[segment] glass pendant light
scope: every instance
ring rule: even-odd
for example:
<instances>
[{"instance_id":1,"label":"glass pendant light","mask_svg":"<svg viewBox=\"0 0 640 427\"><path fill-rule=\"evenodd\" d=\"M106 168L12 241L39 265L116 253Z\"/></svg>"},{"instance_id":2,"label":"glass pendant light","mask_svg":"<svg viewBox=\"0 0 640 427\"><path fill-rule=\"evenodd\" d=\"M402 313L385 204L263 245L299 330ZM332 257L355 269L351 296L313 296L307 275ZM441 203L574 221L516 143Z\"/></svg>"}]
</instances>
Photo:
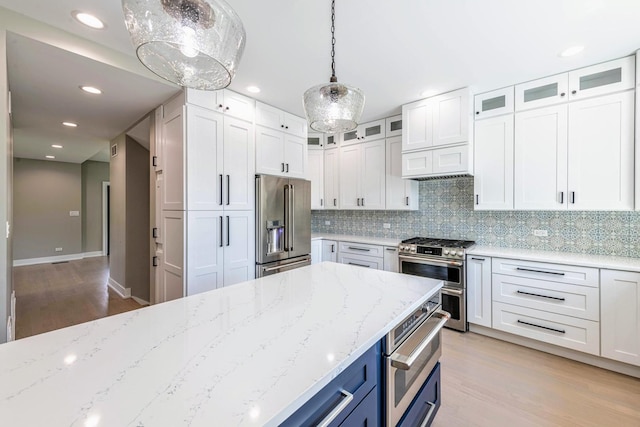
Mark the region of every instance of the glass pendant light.
<instances>
[{"instance_id":1,"label":"glass pendant light","mask_svg":"<svg viewBox=\"0 0 640 427\"><path fill-rule=\"evenodd\" d=\"M335 74L335 0L332 0L331 13L331 33L332 37L331 58L332 75L328 84L320 84L309 89L304 93L303 102L305 111L309 125L313 130L326 133L336 133L350 131L356 128L363 111L365 98L363 92L357 88L339 83Z\"/></svg>"},{"instance_id":2,"label":"glass pendant light","mask_svg":"<svg viewBox=\"0 0 640 427\"><path fill-rule=\"evenodd\" d=\"M150 70L159 76L181 86L205 90L214 90L226 87L231 83L244 50L246 35L242 22L234 10L223 0L122 0L125 22L140 61Z\"/></svg>"}]
</instances>

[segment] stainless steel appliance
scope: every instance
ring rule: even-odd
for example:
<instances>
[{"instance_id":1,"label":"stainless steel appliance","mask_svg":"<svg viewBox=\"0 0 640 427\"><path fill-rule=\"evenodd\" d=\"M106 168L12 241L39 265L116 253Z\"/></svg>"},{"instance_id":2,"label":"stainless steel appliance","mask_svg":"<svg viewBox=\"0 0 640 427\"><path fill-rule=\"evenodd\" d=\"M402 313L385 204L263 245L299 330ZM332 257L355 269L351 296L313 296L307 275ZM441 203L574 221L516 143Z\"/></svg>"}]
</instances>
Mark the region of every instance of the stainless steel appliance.
<instances>
[{"instance_id":1,"label":"stainless steel appliance","mask_svg":"<svg viewBox=\"0 0 640 427\"><path fill-rule=\"evenodd\" d=\"M311 198L310 181L265 175L256 175L256 277L261 277L311 264Z\"/></svg>"},{"instance_id":2,"label":"stainless steel appliance","mask_svg":"<svg viewBox=\"0 0 640 427\"><path fill-rule=\"evenodd\" d=\"M451 319L444 326L464 332L468 329L466 313L466 280L465 261L466 249L474 245L474 241L422 238L414 238L402 241L399 247L400 272L425 277L443 280L444 284L441 292L442 296L442 309L451 314Z\"/></svg>"},{"instance_id":3,"label":"stainless steel appliance","mask_svg":"<svg viewBox=\"0 0 640 427\"><path fill-rule=\"evenodd\" d=\"M449 314L440 310L440 295L436 294L432 299L406 318L386 336L384 355L385 371L386 426L396 426L413 405L422 405L426 403L429 407L419 425L426 426L430 424L440 402L417 402L417 396L440 358L441 352L441 329L449 318Z\"/></svg>"}]
</instances>

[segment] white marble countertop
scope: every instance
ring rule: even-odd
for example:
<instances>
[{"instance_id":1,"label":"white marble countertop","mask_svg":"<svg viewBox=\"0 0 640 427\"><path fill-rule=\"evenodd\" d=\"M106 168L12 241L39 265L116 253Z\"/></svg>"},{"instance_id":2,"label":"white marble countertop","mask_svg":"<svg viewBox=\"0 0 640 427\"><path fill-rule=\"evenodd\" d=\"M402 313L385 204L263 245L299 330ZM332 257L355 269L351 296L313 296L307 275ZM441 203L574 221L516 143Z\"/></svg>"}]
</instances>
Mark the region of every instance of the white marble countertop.
<instances>
[{"instance_id":1,"label":"white marble countertop","mask_svg":"<svg viewBox=\"0 0 640 427\"><path fill-rule=\"evenodd\" d=\"M387 246L397 247L400 243L402 239L395 239L376 237L359 236L339 234L323 233L312 233L312 240L322 239L339 241L357 243L378 245Z\"/></svg>"},{"instance_id":2,"label":"white marble countertop","mask_svg":"<svg viewBox=\"0 0 640 427\"><path fill-rule=\"evenodd\" d=\"M521 260L545 262L609 269L640 272L640 259L626 257L604 256L534 250L505 248L499 247L479 246L475 246L467 251L467 255L473 255L508 258Z\"/></svg>"},{"instance_id":3,"label":"white marble countertop","mask_svg":"<svg viewBox=\"0 0 640 427\"><path fill-rule=\"evenodd\" d=\"M213 426L247 426L278 425L387 333L398 322L439 290L443 282L377 270L326 262L248 282L0 345L0 414L2 425L13 426Z\"/></svg>"}]
</instances>

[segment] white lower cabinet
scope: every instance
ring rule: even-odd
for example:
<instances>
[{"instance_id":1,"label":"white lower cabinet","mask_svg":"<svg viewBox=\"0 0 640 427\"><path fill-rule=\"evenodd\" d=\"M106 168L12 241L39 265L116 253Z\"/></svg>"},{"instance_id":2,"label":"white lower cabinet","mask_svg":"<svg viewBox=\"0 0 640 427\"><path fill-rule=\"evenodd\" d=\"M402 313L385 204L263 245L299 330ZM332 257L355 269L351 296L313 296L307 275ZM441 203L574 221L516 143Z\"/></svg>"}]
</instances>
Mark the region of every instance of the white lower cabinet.
<instances>
[{"instance_id":1,"label":"white lower cabinet","mask_svg":"<svg viewBox=\"0 0 640 427\"><path fill-rule=\"evenodd\" d=\"M324 261L323 256L322 258L323 241L321 240L312 240L311 243L311 264L316 264L321 262Z\"/></svg>"},{"instance_id":2,"label":"white lower cabinet","mask_svg":"<svg viewBox=\"0 0 640 427\"><path fill-rule=\"evenodd\" d=\"M491 312L492 297L491 292L492 288L491 277L491 257L473 256L469 255L466 262L467 304L467 319L469 323L476 324L487 327L491 327L492 323Z\"/></svg>"},{"instance_id":3,"label":"white lower cabinet","mask_svg":"<svg viewBox=\"0 0 640 427\"><path fill-rule=\"evenodd\" d=\"M379 270L383 270L384 265L383 258L376 258L364 255L352 254L344 254L340 253L338 257L338 261L339 263L357 266L376 269Z\"/></svg>"},{"instance_id":4,"label":"white lower cabinet","mask_svg":"<svg viewBox=\"0 0 640 427\"><path fill-rule=\"evenodd\" d=\"M338 254L338 245L337 241L331 240L322 240L322 261L326 261L337 262L338 260L337 256Z\"/></svg>"},{"instance_id":5,"label":"white lower cabinet","mask_svg":"<svg viewBox=\"0 0 640 427\"><path fill-rule=\"evenodd\" d=\"M158 287L160 296L159 301L167 301L183 297L185 294L184 284L185 274L185 261L184 240L185 232L184 211L163 211L161 215L161 226L163 241L157 253L160 261L158 267L160 271Z\"/></svg>"},{"instance_id":6,"label":"white lower cabinet","mask_svg":"<svg viewBox=\"0 0 640 427\"><path fill-rule=\"evenodd\" d=\"M339 242L338 261L340 263L365 267L372 268L380 270L384 270L384 250L383 246L369 244L350 242Z\"/></svg>"},{"instance_id":7,"label":"white lower cabinet","mask_svg":"<svg viewBox=\"0 0 640 427\"><path fill-rule=\"evenodd\" d=\"M619 361L640 366L640 273L601 269L601 348L602 356Z\"/></svg>"},{"instance_id":8,"label":"white lower cabinet","mask_svg":"<svg viewBox=\"0 0 640 427\"><path fill-rule=\"evenodd\" d=\"M398 247L384 247L383 264L383 270L393 272L399 273L399 268Z\"/></svg>"}]
</instances>

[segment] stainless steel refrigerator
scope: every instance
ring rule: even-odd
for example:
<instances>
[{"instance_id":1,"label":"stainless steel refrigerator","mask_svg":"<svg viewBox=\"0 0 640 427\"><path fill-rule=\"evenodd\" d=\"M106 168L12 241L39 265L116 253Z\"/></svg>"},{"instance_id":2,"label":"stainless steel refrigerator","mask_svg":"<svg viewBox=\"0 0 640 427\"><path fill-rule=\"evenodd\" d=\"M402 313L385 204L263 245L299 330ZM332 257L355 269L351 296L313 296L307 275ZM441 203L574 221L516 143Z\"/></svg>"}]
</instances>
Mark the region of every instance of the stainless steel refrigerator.
<instances>
[{"instance_id":1,"label":"stainless steel refrigerator","mask_svg":"<svg viewBox=\"0 0 640 427\"><path fill-rule=\"evenodd\" d=\"M311 190L310 181L299 179L292 179L267 175L256 175L256 277L261 277L311 264Z\"/></svg>"}]
</instances>

